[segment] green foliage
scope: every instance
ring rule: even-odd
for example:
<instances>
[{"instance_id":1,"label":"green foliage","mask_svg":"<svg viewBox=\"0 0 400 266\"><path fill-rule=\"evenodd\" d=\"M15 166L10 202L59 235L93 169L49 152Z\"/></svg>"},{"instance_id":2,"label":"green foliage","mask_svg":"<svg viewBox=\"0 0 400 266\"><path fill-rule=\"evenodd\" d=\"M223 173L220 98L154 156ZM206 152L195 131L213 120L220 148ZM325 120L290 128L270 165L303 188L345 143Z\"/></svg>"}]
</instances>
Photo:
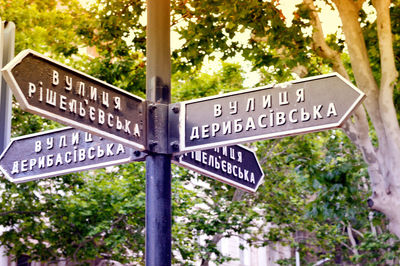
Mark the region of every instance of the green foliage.
<instances>
[{"instance_id":1,"label":"green foliage","mask_svg":"<svg viewBox=\"0 0 400 266\"><path fill-rule=\"evenodd\" d=\"M221 183L178 167L173 167L173 264L188 265L210 261L219 264L233 260L216 247L221 237L245 236L249 245L259 247L275 243L289 246L300 253L303 265L312 264L321 259L329 259L328 265L346 264L381 265L395 260L400 255L398 239L388 233L385 219L382 214L370 212L365 201L370 195L366 165L355 148L340 130L258 142L250 145L256 150L265 173L265 181L254 195L244 193ZM144 264L145 188L144 167L141 162L117 166L113 171L103 169L17 185L1 180L0 224L6 229L0 237L1 244L7 247L9 253L18 256L25 254L37 261L55 261L61 258L80 264L88 264L100 259L136 264ZM212 58L214 52L221 53L223 60L239 53L263 74L259 85L292 80L292 69L302 64L308 75L320 74L330 70L330 64L314 54L310 36L302 33L309 29L309 11L302 5L298 6L290 25L280 10L279 1L210 0L198 1L174 0L172 4L172 21L185 43L181 49L174 51L173 98L175 102L243 89L244 72L238 64L222 63L222 68L212 75L200 71L205 56ZM0 0L0 18L15 22L17 26L16 51L28 48L45 53L100 79L140 96L145 96L145 27L140 23L146 7L143 1L115 0L94 2L87 10L82 8L77 1L40 1ZM58 127L56 123L22 112L15 102L12 133L16 136ZM379 80L379 56L373 24L362 14L363 29L375 77ZM398 2L391 7L393 17L394 49L399 54ZM326 40L334 49L345 52L343 39L330 34ZM98 55L94 58L78 53L81 47L91 47ZM279 261L283 265L293 265L294 258ZM350 228L357 247L352 246L348 232ZM400 96L396 90L394 97L397 108ZM343 61L349 67L347 54L343 54Z\"/></svg>"},{"instance_id":2,"label":"green foliage","mask_svg":"<svg viewBox=\"0 0 400 266\"><path fill-rule=\"evenodd\" d=\"M85 20L85 12L80 6L79 2L75 0L71 1L48 1L0 0L0 16L2 20L11 21L16 24L16 52L29 48L39 52L51 52L59 58L70 56L78 52L78 48L81 43L77 37L74 29L76 25L83 24Z\"/></svg>"},{"instance_id":3,"label":"green foliage","mask_svg":"<svg viewBox=\"0 0 400 266\"><path fill-rule=\"evenodd\" d=\"M178 72L173 75L173 101L179 101L215 95L221 93L225 93L241 89L243 89L243 71L238 64L222 63L222 69L212 75L198 71L194 71L189 75L183 72Z\"/></svg>"},{"instance_id":4,"label":"green foliage","mask_svg":"<svg viewBox=\"0 0 400 266\"><path fill-rule=\"evenodd\" d=\"M143 61L143 54L129 52L126 58L120 59L111 58L109 54L103 58L96 58L87 62L83 67L87 69L87 73L103 81L105 81L129 92L139 96L145 98L145 69Z\"/></svg>"},{"instance_id":5,"label":"green foliage","mask_svg":"<svg viewBox=\"0 0 400 266\"><path fill-rule=\"evenodd\" d=\"M9 247L12 253L18 255L27 254L35 261L56 261L64 257L71 262L82 262L94 260L98 258L112 259L124 263L138 261L142 261L144 241L143 237L144 219L144 187L143 164L137 163L120 166L117 172L108 173L104 170L101 170L55 178L39 182L30 182L26 184L15 185L8 182L4 183L5 189L2 194L0 223L8 229L0 238L2 243ZM126 254L126 249L132 250L131 254Z\"/></svg>"}]
</instances>

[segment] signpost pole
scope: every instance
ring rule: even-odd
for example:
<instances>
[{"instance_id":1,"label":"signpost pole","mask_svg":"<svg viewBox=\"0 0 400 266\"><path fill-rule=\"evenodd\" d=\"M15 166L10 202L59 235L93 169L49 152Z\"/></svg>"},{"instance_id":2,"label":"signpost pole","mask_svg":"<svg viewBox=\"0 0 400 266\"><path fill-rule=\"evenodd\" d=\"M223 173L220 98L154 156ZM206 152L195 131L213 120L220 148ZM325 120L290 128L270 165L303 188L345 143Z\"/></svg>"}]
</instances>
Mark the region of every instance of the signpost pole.
<instances>
[{"instance_id":1,"label":"signpost pole","mask_svg":"<svg viewBox=\"0 0 400 266\"><path fill-rule=\"evenodd\" d=\"M0 153L6 148L10 141L11 131L11 123L12 101L12 96L10 88L7 85L5 81L0 74L0 137ZM0 20L0 69L4 66L14 57L15 35L15 24L12 22L4 22Z\"/></svg>"},{"instance_id":2,"label":"signpost pole","mask_svg":"<svg viewBox=\"0 0 400 266\"><path fill-rule=\"evenodd\" d=\"M146 95L149 102L148 133L148 147L150 152L146 159L146 266L171 265L171 154L168 154L168 106L171 96L170 87L171 73L170 50L170 0L147 0L147 56Z\"/></svg>"}]
</instances>

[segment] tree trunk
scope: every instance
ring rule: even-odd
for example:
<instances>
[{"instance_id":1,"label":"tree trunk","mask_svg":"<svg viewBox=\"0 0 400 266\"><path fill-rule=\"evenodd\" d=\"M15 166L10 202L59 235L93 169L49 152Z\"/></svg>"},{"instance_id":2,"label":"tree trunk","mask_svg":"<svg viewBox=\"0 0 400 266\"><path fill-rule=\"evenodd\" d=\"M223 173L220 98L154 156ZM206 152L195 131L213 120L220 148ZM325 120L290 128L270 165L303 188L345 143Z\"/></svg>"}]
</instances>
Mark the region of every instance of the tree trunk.
<instances>
[{"instance_id":1,"label":"tree trunk","mask_svg":"<svg viewBox=\"0 0 400 266\"><path fill-rule=\"evenodd\" d=\"M232 202L243 200L242 199L245 193L242 190L236 189L232 199ZM214 235L211 242L214 244L212 245L217 245L219 241L223 238L223 234L217 233L219 234ZM208 266L209 264L210 259L211 255L209 252L206 256L206 258L203 258L201 262L201 266Z\"/></svg>"},{"instance_id":2,"label":"tree trunk","mask_svg":"<svg viewBox=\"0 0 400 266\"><path fill-rule=\"evenodd\" d=\"M367 96L363 107L358 108L354 113L353 120L348 120L342 128L362 153L368 167L372 190L372 196L369 202L369 206L385 214L389 220L389 229L400 238L400 213L396 211L400 206L400 183L397 179L400 175L400 167L398 167L400 160L400 132L393 100L393 88L398 75L395 67L389 5L391 0L372 0L373 4L377 12L377 23L380 57L381 77L379 86L374 78L368 56L367 50L359 21L359 11L365 0L333 0L339 12L353 71L358 88L364 91ZM314 44L313 49L321 56L332 61L334 70L343 76L349 78L340 59L340 55L326 44L317 12L312 0L302 0L311 11L311 22L313 26L313 38ZM370 118L377 135L379 146L375 148L369 136L368 116Z\"/></svg>"}]
</instances>

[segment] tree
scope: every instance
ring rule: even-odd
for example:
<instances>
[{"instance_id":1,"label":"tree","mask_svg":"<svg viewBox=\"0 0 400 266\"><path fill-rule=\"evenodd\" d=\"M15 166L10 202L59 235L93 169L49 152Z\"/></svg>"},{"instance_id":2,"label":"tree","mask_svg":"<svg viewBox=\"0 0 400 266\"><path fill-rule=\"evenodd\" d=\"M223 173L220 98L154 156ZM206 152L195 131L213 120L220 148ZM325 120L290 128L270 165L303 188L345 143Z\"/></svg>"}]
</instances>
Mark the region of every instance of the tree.
<instances>
[{"instance_id":1,"label":"tree","mask_svg":"<svg viewBox=\"0 0 400 266\"><path fill-rule=\"evenodd\" d=\"M238 0L234 1L212 0L196 1L176 0L172 2L172 24L186 42L181 49L174 51L174 97L177 101L240 89L242 80L240 69L237 65L225 64L220 72L213 76L198 72L203 59L215 51L223 53L223 60L239 52L264 74L261 83L285 81L292 78L293 71L299 76L314 75L334 70L353 81L369 95L364 108L359 108L343 129L361 153L356 152L340 131L266 141L254 144L267 174L266 181L256 195L243 194L225 185L178 168L174 170L173 190L174 199L173 248L175 263L190 264L200 260L205 265L212 260L218 263L231 260L218 251L216 245L221 238L236 235L247 235L250 245L261 246L278 241L290 245L306 254L311 262L318 258L328 258L337 262L372 263L381 264L398 255L398 244L385 230L385 219L379 214L370 217L368 208L361 208L370 194L372 207L385 213L390 222L392 231L397 234L397 213L388 207L398 205L395 164L398 160L396 136L398 93L394 92L398 44L389 40L390 26L393 22L393 40L398 37L398 21L393 18L390 24L388 14L398 18L399 4L397 0L389 8L389 1L373 2L344 0L328 2L341 13L345 40L339 35L323 36L317 10L312 0L305 0L298 7L291 25L288 25L277 1ZM117 172L98 171L71 175L40 182L16 185L3 181L0 221L8 229L0 238L3 245L8 245L10 253L17 255L26 254L37 260L55 260L61 258L74 263L86 263L102 260L126 263L143 263L144 193L143 167L139 164L119 166ZM1 1L1 6L14 7L1 10L1 18L17 22L17 50L28 48L51 53L54 58L68 62L88 73L136 94L143 95L145 66L145 27L138 22L145 9L144 1L117 0L96 2L89 10L80 9L76 2L64 1L61 7L54 1ZM30 116L28 123L24 113L19 113L14 122L14 136L57 126L35 116ZM77 54L79 45L95 46L100 57L90 61ZM362 9L362 4L375 6L378 13L378 20L370 23ZM247 42L239 41L234 37L239 33L250 33ZM295 237L297 231L308 232L307 242ZM260 224L271 223L277 226L266 233ZM365 166L361 159L361 154L367 164L370 182L365 181ZM205 243L199 244L200 235L206 238ZM367 192L370 183L373 193ZM311 34L304 34L312 26ZM393 203L385 205L383 199Z\"/></svg>"},{"instance_id":2,"label":"tree","mask_svg":"<svg viewBox=\"0 0 400 266\"><path fill-rule=\"evenodd\" d=\"M235 1L233 2L222 1L173 1L176 16L186 21L188 26L178 29L186 43L182 49L174 54L183 62L189 62L194 66L212 51L220 51L227 57L239 52L246 58L254 62L255 67L271 67L275 73L270 73L277 79L285 78L294 71L301 75L311 75L327 71L321 63L328 63L331 69L357 84L367 95L363 108L358 108L351 119L346 122L343 129L362 154L367 164L372 191L368 206L385 214L390 222L390 230L400 237L400 216L393 206L400 204L398 184L399 169L397 166L400 159L399 141L400 133L394 97L398 74L398 59L395 55L399 45L394 41L398 38L397 21L399 1L389 1L340 0L324 1L339 12L344 38L337 36L324 37L318 9L312 0L304 0L298 7L291 25L287 27L285 18L279 8L279 1ZM236 33L246 31L251 33L247 42L243 43L232 41ZM373 7L376 12L376 21L368 22L363 6ZM312 27L312 36L303 35L302 30ZM179 67L186 67L182 62ZM376 137L371 136L372 131Z\"/></svg>"}]
</instances>

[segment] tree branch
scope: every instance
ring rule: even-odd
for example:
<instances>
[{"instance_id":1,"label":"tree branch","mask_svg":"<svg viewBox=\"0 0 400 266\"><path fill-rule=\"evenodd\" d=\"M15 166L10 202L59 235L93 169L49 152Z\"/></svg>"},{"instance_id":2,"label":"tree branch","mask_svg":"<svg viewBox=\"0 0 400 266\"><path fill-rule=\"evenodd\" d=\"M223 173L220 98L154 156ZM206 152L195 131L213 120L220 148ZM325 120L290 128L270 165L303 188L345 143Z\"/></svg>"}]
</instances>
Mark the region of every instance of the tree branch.
<instances>
[{"instance_id":1,"label":"tree branch","mask_svg":"<svg viewBox=\"0 0 400 266\"><path fill-rule=\"evenodd\" d=\"M243 196L245 193L245 192L239 189L236 189L233 196L232 201L233 202L242 200ZM219 241L223 238L223 234L219 233L215 235L214 235L211 241L214 245L217 245ZM202 259L201 266L208 266L209 264L210 253L208 253L206 257Z\"/></svg>"},{"instance_id":2,"label":"tree branch","mask_svg":"<svg viewBox=\"0 0 400 266\"><path fill-rule=\"evenodd\" d=\"M313 27L313 36L312 34L313 42L313 50L320 56L324 58L332 61L333 65L333 70L337 72L341 75L347 79L349 79L349 77L342 62L341 58L341 54L337 51L333 49L326 43L323 31L321 22L319 18L317 10L312 0L303 0L303 3L309 8L311 17L311 23Z\"/></svg>"},{"instance_id":3,"label":"tree branch","mask_svg":"<svg viewBox=\"0 0 400 266\"><path fill-rule=\"evenodd\" d=\"M112 222L110 228L97 233L90 237L86 237L84 240L79 243L73 254L73 258L74 262L77 262L77 257L76 259L77 254L82 247L88 243L92 241L97 237L109 230L114 228L116 224L123 220L125 217L125 215L121 215L119 218ZM74 243L71 244L74 245Z\"/></svg>"},{"instance_id":4,"label":"tree branch","mask_svg":"<svg viewBox=\"0 0 400 266\"><path fill-rule=\"evenodd\" d=\"M350 242L352 246L352 249L351 249L354 254L354 255L358 256L359 254L357 247L357 245L354 237L352 231L352 227L350 223L348 223L347 227L347 231Z\"/></svg>"},{"instance_id":5,"label":"tree branch","mask_svg":"<svg viewBox=\"0 0 400 266\"><path fill-rule=\"evenodd\" d=\"M41 211L23 211L11 210L13 211L0 212L0 216L5 216L11 214L28 214L37 215L41 213Z\"/></svg>"},{"instance_id":6,"label":"tree branch","mask_svg":"<svg viewBox=\"0 0 400 266\"><path fill-rule=\"evenodd\" d=\"M381 71L381 78L379 100L379 109L382 114L382 118L388 140L389 146L385 152L390 154L391 158L396 158L400 153L400 128L398 123L396 110L393 101L393 92L398 73L396 69L394 56L390 14L390 0L378 0L380 1L373 0L373 4L377 12L377 28L379 44ZM390 171L396 171L397 167L397 161L393 160L388 160L387 167ZM400 176L400 171L396 172L395 176Z\"/></svg>"}]
</instances>

